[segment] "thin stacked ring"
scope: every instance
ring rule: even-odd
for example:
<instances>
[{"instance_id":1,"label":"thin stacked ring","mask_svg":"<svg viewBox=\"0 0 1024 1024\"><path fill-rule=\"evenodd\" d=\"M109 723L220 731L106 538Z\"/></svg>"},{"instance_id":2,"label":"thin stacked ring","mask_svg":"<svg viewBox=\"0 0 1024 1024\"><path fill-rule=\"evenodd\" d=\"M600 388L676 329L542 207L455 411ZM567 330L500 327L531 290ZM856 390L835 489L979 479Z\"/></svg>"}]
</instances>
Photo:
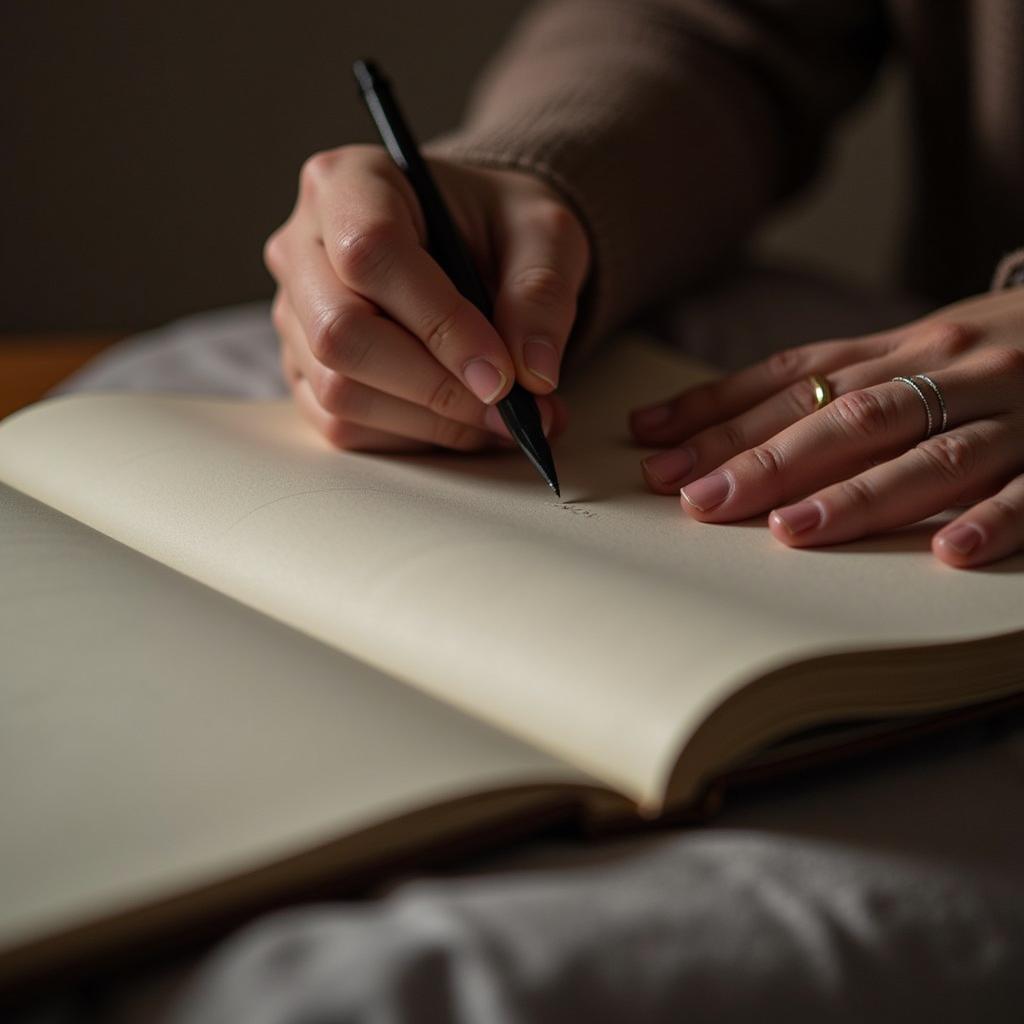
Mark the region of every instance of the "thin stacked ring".
<instances>
[{"instance_id":1,"label":"thin stacked ring","mask_svg":"<svg viewBox=\"0 0 1024 1024\"><path fill-rule=\"evenodd\" d=\"M943 395L937 384L928 376L924 374L917 374L912 378L904 376L899 376L892 378L892 382L899 382L909 387L917 394L921 401L925 412L927 425L925 437L931 437L935 431L935 421L929 401L924 391L917 381L921 380L927 384L935 394L941 414L941 418L938 432L944 432L948 424L948 409Z\"/></svg>"},{"instance_id":2,"label":"thin stacked ring","mask_svg":"<svg viewBox=\"0 0 1024 1024\"><path fill-rule=\"evenodd\" d=\"M921 401L926 415L926 437L931 437L935 432L944 433L949 423L948 407L941 389L931 377L925 374L917 374L912 377L898 376L891 378L892 382L899 382L911 388ZM818 411L830 403L834 397L829 382L824 375L812 374L807 377L807 382L812 389L814 402L814 411ZM937 431L935 419L928 397L918 381L927 385L935 397L940 414Z\"/></svg>"}]
</instances>

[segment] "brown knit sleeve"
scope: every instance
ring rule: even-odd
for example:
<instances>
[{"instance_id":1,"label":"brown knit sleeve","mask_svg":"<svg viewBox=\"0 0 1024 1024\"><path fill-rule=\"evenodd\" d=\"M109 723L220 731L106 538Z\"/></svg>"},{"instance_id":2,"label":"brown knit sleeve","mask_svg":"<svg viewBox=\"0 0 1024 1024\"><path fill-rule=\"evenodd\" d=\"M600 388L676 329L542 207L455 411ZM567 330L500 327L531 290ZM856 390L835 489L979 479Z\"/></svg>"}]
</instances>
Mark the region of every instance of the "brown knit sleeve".
<instances>
[{"instance_id":1,"label":"brown knit sleeve","mask_svg":"<svg viewBox=\"0 0 1024 1024\"><path fill-rule=\"evenodd\" d=\"M575 354L654 299L710 270L741 242L764 212L811 175L827 125L865 89L882 56L886 35L879 5L868 0L744 0L550 0L531 11L484 77L459 131L433 145L430 150L464 162L533 171L559 190L580 214L593 242L594 269L574 343Z\"/></svg>"}]
</instances>

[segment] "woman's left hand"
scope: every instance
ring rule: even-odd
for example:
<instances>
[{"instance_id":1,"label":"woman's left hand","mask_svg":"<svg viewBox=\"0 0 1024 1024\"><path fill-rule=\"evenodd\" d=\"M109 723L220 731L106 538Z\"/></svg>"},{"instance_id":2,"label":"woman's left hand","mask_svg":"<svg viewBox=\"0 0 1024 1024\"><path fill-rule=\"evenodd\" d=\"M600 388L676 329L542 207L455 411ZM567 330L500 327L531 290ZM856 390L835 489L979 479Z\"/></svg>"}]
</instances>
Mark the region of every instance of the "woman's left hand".
<instances>
[{"instance_id":1,"label":"woman's left hand","mask_svg":"<svg viewBox=\"0 0 1024 1024\"><path fill-rule=\"evenodd\" d=\"M804 547L842 542L913 523L955 506L971 506L933 536L932 553L950 565L970 568L1004 557L1024 547L1024 287L967 299L898 329L850 340L825 341L784 351L736 374L688 390L667 402L632 412L630 424L637 441L654 446L677 446L644 459L643 470L650 488L660 493L681 493L681 505L695 520L722 524L769 512L770 531L788 546ZM818 409L810 374L825 377L833 401ZM893 377L914 379L915 389Z\"/></svg>"}]
</instances>

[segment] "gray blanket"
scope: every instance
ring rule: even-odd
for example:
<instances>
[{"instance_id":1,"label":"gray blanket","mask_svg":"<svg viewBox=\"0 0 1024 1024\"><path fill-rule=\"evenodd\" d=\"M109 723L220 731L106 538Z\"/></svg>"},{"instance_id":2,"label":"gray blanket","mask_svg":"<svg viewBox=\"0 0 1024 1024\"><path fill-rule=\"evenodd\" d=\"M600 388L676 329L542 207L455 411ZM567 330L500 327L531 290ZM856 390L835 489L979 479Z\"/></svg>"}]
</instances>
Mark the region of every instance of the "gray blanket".
<instances>
[{"instance_id":1,"label":"gray blanket","mask_svg":"<svg viewBox=\"0 0 1024 1024\"><path fill-rule=\"evenodd\" d=\"M503 859L450 877L406 881L381 900L302 909L261 920L230 941L204 966L176 1019L181 1024L348 1022L646 1022L795 1022L1022 1021L1024 1008L1024 727L1001 735L974 734L812 780L794 781L737 802L709 826L593 845L539 843L509 852Z\"/></svg>"},{"instance_id":2,"label":"gray blanket","mask_svg":"<svg viewBox=\"0 0 1024 1024\"><path fill-rule=\"evenodd\" d=\"M224 944L173 991L168 1018L177 1024L273 1024L604 1021L661 1022L804 1021L869 1022L1024 1020L1024 724L1017 720L967 730L941 740L737 797L707 826L591 843L552 839L525 844L443 875L409 878L373 900L298 908L257 921ZM255 306L194 318L116 348L67 384L64 389L152 389L266 396L284 394L265 306ZM94 1001L106 1021L156 1020L159 1014L145 980ZM818 324L779 337L781 341L810 340Z\"/></svg>"}]
</instances>

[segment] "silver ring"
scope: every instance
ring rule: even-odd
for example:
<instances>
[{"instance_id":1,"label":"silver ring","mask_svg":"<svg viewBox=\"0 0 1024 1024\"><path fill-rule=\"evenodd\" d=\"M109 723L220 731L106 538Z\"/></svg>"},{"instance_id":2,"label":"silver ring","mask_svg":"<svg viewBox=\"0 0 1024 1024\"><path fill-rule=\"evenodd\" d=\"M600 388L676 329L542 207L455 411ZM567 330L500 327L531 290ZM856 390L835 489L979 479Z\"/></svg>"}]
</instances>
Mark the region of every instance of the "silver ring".
<instances>
[{"instance_id":1,"label":"silver ring","mask_svg":"<svg viewBox=\"0 0 1024 1024\"><path fill-rule=\"evenodd\" d=\"M941 413L941 422L937 432L944 433L948 424L948 413L947 406L942 393L937 384L928 376L924 374L916 374L915 379L923 381L929 385L934 393L938 402Z\"/></svg>"},{"instance_id":2,"label":"silver ring","mask_svg":"<svg viewBox=\"0 0 1024 1024\"><path fill-rule=\"evenodd\" d=\"M934 421L929 402L922 388L913 379L903 376L898 376L891 379L894 382L899 382L908 386L917 394L923 404L927 422L926 438L932 436L934 427Z\"/></svg>"}]
</instances>

